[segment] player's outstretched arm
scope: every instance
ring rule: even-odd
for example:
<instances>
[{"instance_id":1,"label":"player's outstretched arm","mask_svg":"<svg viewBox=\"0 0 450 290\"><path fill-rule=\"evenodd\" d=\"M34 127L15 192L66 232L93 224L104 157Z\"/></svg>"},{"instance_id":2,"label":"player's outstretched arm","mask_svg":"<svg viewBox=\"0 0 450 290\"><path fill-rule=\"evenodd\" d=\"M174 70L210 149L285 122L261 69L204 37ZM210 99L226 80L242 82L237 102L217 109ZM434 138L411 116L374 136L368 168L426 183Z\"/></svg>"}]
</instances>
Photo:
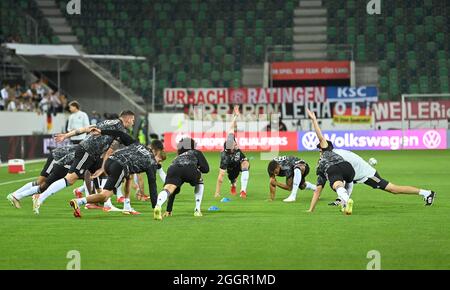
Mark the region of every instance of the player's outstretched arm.
<instances>
[{"instance_id":1,"label":"player's outstretched arm","mask_svg":"<svg viewBox=\"0 0 450 290\"><path fill-rule=\"evenodd\" d=\"M236 129L237 123L237 118L238 118L240 114L239 107L238 105L235 105L233 111L233 116L229 130L227 131L227 135L231 134L235 134L234 133Z\"/></svg>"},{"instance_id":2,"label":"player's outstretched arm","mask_svg":"<svg viewBox=\"0 0 450 290\"><path fill-rule=\"evenodd\" d=\"M69 131L71 132L56 134L54 138L57 143L59 143L65 140L70 138L81 134L88 133L95 128L95 125L85 127L74 130Z\"/></svg>"},{"instance_id":3,"label":"player's outstretched arm","mask_svg":"<svg viewBox=\"0 0 450 290\"><path fill-rule=\"evenodd\" d=\"M318 185L316 190L314 191L310 206L308 212L313 212L318 201L321 193L323 189L323 187L322 185Z\"/></svg>"},{"instance_id":4,"label":"player's outstretched arm","mask_svg":"<svg viewBox=\"0 0 450 290\"><path fill-rule=\"evenodd\" d=\"M320 143L321 148L325 148L329 145L328 144L326 140L323 136L316 117L314 113L308 109L306 109L308 115L311 120L315 131Z\"/></svg>"}]
</instances>

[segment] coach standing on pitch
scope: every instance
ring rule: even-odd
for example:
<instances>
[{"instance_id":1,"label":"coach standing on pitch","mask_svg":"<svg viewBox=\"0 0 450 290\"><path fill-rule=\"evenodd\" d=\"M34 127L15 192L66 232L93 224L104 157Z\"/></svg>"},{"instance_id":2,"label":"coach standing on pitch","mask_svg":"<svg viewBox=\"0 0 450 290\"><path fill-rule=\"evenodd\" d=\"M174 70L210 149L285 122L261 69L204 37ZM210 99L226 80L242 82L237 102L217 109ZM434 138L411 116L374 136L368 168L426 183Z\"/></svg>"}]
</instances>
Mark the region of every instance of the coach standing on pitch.
<instances>
[{"instance_id":1,"label":"coach standing on pitch","mask_svg":"<svg viewBox=\"0 0 450 290\"><path fill-rule=\"evenodd\" d=\"M73 101L69 103L69 110L71 114L68 121L68 126L67 130L68 132L86 127L90 126L88 115L84 112L80 110L80 106L78 102L77 101ZM86 134L82 134L80 135L71 137L70 141L71 139L72 144L79 144L86 136Z\"/></svg>"}]
</instances>

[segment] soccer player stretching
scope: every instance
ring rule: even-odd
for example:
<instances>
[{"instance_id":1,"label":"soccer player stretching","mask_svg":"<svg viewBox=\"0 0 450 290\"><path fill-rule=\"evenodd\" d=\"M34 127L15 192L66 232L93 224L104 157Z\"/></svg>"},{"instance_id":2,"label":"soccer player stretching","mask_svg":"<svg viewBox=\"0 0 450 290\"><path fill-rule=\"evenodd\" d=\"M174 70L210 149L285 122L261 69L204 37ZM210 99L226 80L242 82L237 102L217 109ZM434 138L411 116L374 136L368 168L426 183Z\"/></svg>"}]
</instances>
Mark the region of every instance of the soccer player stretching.
<instances>
[{"instance_id":1,"label":"soccer player stretching","mask_svg":"<svg viewBox=\"0 0 450 290\"><path fill-rule=\"evenodd\" d=\"M196 150L196 144L194 140L190 138L184 138L177 144L178 156L173 161L171 165L168 169L164 187L164 190L159 193L156 207L154 209L154 219L158 220L162 220L161 208L171 194L177 194L180 190L182 185L186 182L195 188L194 190L196 205L195 204L194 216L198 217L202 216L201 209L201 204L204 190L204 186L201 174L209 172L209 165L203 154L198 150Z\"/></svg>"},{"instance_id":2,"label":"soccer player stretching","mask_svg":"<svg viewBox=\"0 0 450 290\"><path fill-rule=\"evenodd\" d=\"M317 188L312 199L309 211L312 212L319 198L319 195L327 180L329 181L331 187L338 195L341 200L342 210L346 215L352 215L353 201L350 196L353 186L353 181L356 173L350 163L346 161L339 155L333 152L327 141L323 136L314 113L307 109L307 113L311 120L317 136L319 140L320 152L320 159L319 159L316 173L318 177L317 182Z\"/></svg>"},{"instance_id":3,"label":"soccer player stretching","mask_svg":"<svg viewBox=\"0 0 450 290\"><path fill-rule=\"evenodd\" d=\"M310 170L309 165L303 160L293 156L281 156L273 159L268 166L268 172L270 179L270 200L272 201L275 199L276 187L279 187L292 193L282 201L286 202L295 202L296 200L297 192L299 188L303 190L306 189L315 190L316 186L306 181L305 179ZM286 177L286 184L277 181L275 176Z\"/></svg>"},{"instance_id":4,"label":"soccer player stretching","mask_svg":"<svg viewBox=\"0 0 450 290\"><path fill-rule=\"evenodd\" d=\"M221 153L221 157L219 174L217 180L215 197L220 197L220 191L225 173L226 171L231 184L231 194L236 196L236 182L237 178L241 172L241 186L240 197L245 199L247 195L246 191L249 178L249 169L250 165L248 160L239 148L235 139L235 134L236 120L240 114L239 110L239 106L234 106L234 114L230 128L227 133L227 139L224 145L224 149Z\"/></svg>"},{"instance_id":5,"label":"soccer player stretching","mask_svg":"<svg viewBox=\"0 0 450 290\"><path fill-rule=\"evenodd\" d=\"M115 136L122 139L126 147L118 150L111 155L105 163L105 172L109 175L101 193L90 195L86 198L72 199L69 204L73 209L75 217L81 217L80 206L90 203L106 202L112 196L114 192L121 184L124 178L129 179L134 174L145 172L147 175L152 202L156 201L157 190L156 185L156 172L158 168L158 163L155 157L159 155L164 149L161 141L157 140L153 140L151 149L141 144L125 133L120 131L93 129L98 133ZM123 213L134 214L140 214L132 209L129 203L129 198L125 198ZM129 192L125 194L128 196Z\"/></svg>"},{"instance_id":6,"label":"soccer player stretching","mask_svg":"<svg viewBox=\"0 0 450 290\"><path fill-rule=\"evenodd\" d=\"M79 144L75 153L75 158L67 175L63 178L56 181L43 192L43 196L49 196L75 183L79 178L83 178L84 172L90 168L106 151L105 160L112 153L112 149L109 148L115 140L114 137L107 135L101 135L99 136L91 134ZM122 111L118 119L114 120L106 120L97 124L96 127L102 130L116 130L124 132L133 126L135 117L134 113L130 111ZM78 134L84 133L84 128L64 134L57 135L55 139L59 142ZM33 206L35 210L39 208L43 201L40 196ZM104 171L103 166L99 171ZM91 128L87 127L90 132ZM99 174L95 173L94 176Z\"/></svg>"}]
</instances>

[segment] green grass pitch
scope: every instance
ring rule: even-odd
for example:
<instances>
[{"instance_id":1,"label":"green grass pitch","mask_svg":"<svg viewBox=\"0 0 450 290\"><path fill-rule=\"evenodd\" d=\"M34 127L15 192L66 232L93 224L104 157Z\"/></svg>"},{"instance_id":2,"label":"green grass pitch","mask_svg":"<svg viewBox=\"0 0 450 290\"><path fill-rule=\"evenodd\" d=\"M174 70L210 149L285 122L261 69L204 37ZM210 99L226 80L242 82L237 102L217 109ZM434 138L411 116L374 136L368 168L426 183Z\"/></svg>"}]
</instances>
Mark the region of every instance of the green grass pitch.
<instances>
[{"instance_id":1,"label":"green grass pitch","mask_svg":"<svg viewBox=\"0 0 450 290\"><path fill-rule=\"evenodd\" d=\"M200 218L193 217L194 201L193 188L185 184L174 205L174 216L159 222L153 220L150 203L135 201L132 195L132 206L143 214L139 216L124 216L120 213L107 213L97 210L82 210L83 219L75 219L68 204L72 196L72 187L49 198L41 208L41 215L32 214L30 197L22 201L22 210L12 208L5 196L28 181L17 181L38 176L43 163L26 165L27 173L19 175L7 174L7 167L0 168L0 269L65 269L69 260L66 256L69 250L78 250L81 256L81 269L365 269L370 260L367 255L372 249L380 252L382 269L450 269L450 198L448 191L450 184L450 151L413 151L359 152L364 158L375 157L378 161L377 168L382 177L395 183L434 189L438 194L434 205L427 209L419 196L397 196L357 184L353 190L354 212L352 216L344 216L335 208L326 205L337 196L327 187L314 213L307 214L312 191L300 191L296 203L286 204L281 201L289 195L287 191L277 190L276 202L268 202L268 177L266 171L267 161L260 160L260 153L250 153L251 167L247 201L229 195L229 185L225 182L222 189L222 196L232 198L230 203L222 203L213 197L218 170L219 153L206 153L212 171L205 177L205 193L202 207L204 216ZM303 158L314 168L318 157L318 152L298 153L290 153ZM213 204L221 209L216 212L206 211ZM314 169L306 180L315 182ZM164 166L166 170L174 155L170 155ZM158 191L162 184L158 178Z\"/></svg>"}]
</instances>

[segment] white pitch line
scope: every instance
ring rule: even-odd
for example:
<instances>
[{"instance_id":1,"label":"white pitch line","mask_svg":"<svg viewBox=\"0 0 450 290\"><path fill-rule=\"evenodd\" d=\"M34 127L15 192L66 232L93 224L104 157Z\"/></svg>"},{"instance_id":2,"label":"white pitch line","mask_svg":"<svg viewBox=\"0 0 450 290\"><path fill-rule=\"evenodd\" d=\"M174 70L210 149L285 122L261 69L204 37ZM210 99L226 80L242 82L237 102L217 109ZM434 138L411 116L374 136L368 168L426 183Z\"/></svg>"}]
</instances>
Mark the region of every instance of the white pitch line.
<instances>
[{"instance_id":1,"label":"white pitch line","mask_svg":"<svg viewBox=\"0 0 450 290\"><path fill-rule=\"evenodd\" d=\"M29 178L16 180L0 183L0 186L16 183L21 182L33 180L34 180L38 177L33 177Z\"/></svg>"}]
</instances>

